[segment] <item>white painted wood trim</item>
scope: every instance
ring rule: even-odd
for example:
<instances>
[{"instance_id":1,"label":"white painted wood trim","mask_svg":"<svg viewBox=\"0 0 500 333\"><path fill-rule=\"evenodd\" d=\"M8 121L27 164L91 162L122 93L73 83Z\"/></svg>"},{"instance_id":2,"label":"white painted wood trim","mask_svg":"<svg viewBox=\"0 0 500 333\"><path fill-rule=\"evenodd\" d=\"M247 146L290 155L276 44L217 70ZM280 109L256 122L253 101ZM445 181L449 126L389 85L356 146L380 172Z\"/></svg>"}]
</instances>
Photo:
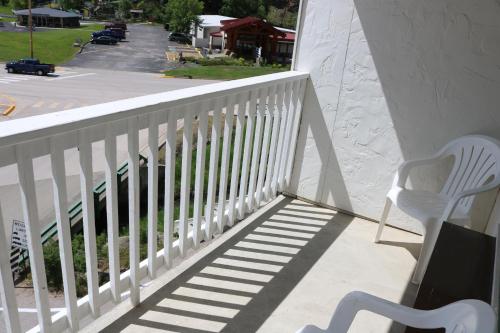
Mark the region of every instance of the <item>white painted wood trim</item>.
<instances>
[{"instance_id":1,"label":"white painted wood trim","mask_svg":"<svg viewBox=\"0 0 500 333\"><path fill-rule=\"evenodd\" d=\"M95 217L94 207L93 184L92 159L92 146L87 129L79 131L79 148L80 170L80 175L83 221L86 269L89 303L91 310L92 316L96 317L100 315L100 305L98 287L97 255L96 244Z\"/></svg>"},{"instance_id":2,"label":"white painted wood trim","mask_svg":"<svg viewBox=\"0 0 500 333\"><path fill-rule=\"evenodd\" d=\"M65 137L53 137L51 147L51 162L54 197L54 203L57 226L59 245L59 250L63 282L64 294L69 330L73 332L78 331L79 327L77 312L77 299L74 266L72 249L71 228L68 214L67 195L66 175L64 157L64 150L61 149L61 141Z\"/></svg>"},{"instance_id":3,"label":"white painted wood trim","mask_svg":"<svg viewBox=\"0 0 500 333\"><path fill-rule=\"evenodd\" d=\"M205 163L208 123L208 111L202 109L199 116L198 129L196 164L195 185L195 190L193 214L193 237L194 247L197 249L203 236L201 233L202 218L204 203L204 185ZM198 105L198 109L203 106Z\"/></svg>"},{"instance_id":4,"label":"white painted wood trim","mask_svg":"<svg viewBox=\"0 0 500 333\"><path fill-rule=\"evenodd\" d=\"M106 208L107 226L108 244L109 266L109 271L112 297L115 303L121 302L120 281L120 266L119 243L118 208L117 175L117 164L116 141L116 137L114 133L114 128L115 124L112 123L107 126L105 141L105 168L106 190Z\"/></svg>"},{"instance_id":5,"label":"white painted wood trim","mask_svg":"<svg viewBox=\"0 0 500 333\"><path fill-rule=\"evenodd\" d=\"M21 328L17 302L11 269L10 260L10 253L3 223L1 207L0 208L0 232L0 298L3 309L3 316L5 327L8 332L16 333L20 333L22 332Z\"/></svg>"},{"instance_id":6,"label":"white painted wood trim","mask_svg":"<svg viewBox=\"0 0 500 333\"><path fill-rule=\"evenodd\" d=\"M180 206L179 227L178 231L179 235L179 248L181 257L185 256L188 249L187 239L190 198L191 163L192 157L192 133L193 113L191 108L180 110L183 115L184 113L183 137L182 154L182 165L180 197Z\"/></svg>"}]
</instances>

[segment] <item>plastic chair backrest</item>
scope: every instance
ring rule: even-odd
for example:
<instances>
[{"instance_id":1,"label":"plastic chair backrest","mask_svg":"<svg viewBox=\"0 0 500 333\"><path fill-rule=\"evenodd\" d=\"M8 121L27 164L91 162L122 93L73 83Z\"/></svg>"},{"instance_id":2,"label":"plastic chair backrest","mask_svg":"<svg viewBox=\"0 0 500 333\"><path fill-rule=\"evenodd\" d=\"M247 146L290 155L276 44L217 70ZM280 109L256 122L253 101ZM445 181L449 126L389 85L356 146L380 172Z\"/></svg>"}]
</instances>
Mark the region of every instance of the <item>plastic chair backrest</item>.
<instances>
[{"instance_id":1,"label":"plastic chair backrest","mask_svg":"<svg viewBox=\"0 0 500 333\"><path fill-rule=\"evenodd\" d=\"M445 328L446 333L494 333L496 326L496 316L491 306L484 302L479 300L464 300L456 302L434 310L419 310L400 305L360 291L355 291L346 295L339 304L332 318L329 326L326 332L331 333L346 333L351 325L357 313L362 310L369 311L383 316L408 326L424 329L430 329Z\"/></svg>"},{"instance_id":2,"label":"plastic chair backrest","mask_svg":"<svg viewBox=\"0 0 500 333\"><path fill-rule=\"evenodd\" d=\"M453 140L443 147L439 154L442 156L454 155L454 164L447 180L441 191L441 193L451 198L460 193L469 190L478 189L487 184L496 186L500 185L500 142L490 137L479 135L469 135ZM475 196L469 196L459 201L458 204L466 213L471 207Z\"/></svg>"}]
</instances>

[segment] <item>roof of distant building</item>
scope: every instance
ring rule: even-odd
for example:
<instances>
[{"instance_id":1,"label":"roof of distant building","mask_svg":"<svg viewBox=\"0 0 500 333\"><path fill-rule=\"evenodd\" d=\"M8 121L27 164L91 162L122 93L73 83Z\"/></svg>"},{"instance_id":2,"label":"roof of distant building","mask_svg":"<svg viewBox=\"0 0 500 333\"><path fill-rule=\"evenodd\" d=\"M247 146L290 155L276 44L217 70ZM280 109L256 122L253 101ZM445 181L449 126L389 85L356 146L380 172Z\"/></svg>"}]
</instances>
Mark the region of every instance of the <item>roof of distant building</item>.
<instances>
[{"instance_id":1,"label":"roof of distant building","mask_svg":"<svg viewBox=\"0 0 500 333\"><path fill-rule=\"evenodd\" d=\"M198 26L205 27L218 27L222 26L222 25L221 21L235 19L232 17L230 17L218 15L199 15L198 17L201 22Z\"/></svg>"},{"instance_id":2,"label":"roof of distant building","mask_svg":"<svg viewBox=\"0 0 500 333\"><path fill-rule=\"evenodd\" d=\"M295 32L286 32L286 35L284 36L279 36L277 37L278 41L282 41L293 42L295 41Z\"/></svg>"},{"instance_id":3,"label":"roof of distant building","mask_svg":"<svg viewBox=\"0 0 500 333\"><path fill-rule=\"evenodd\" d=\"M40 7L42 8L33 8L31 11L33 16L46 16L62 18L79 18L80 16L78 14L50 8ZM24 9L22 10L18 10L14 11L14 14L24 16L29 15L29 11L28 9Z\"/></svg>"},{"instance_id":4,"label":"roof of distant building","mask_svg":"<svg viewBox=\"0 0 500 333\"><path fill-rule=\"evenodd\" d=\"M227 31L244 26L254 26L260 29L266 29L271 34L280 35L284 37L286 34L285 32L278 29L268 22L260 18L247 16L243 18L237 19L225 20L221 21L222 25L221 30Z\"/></svg>"}]
</instances>

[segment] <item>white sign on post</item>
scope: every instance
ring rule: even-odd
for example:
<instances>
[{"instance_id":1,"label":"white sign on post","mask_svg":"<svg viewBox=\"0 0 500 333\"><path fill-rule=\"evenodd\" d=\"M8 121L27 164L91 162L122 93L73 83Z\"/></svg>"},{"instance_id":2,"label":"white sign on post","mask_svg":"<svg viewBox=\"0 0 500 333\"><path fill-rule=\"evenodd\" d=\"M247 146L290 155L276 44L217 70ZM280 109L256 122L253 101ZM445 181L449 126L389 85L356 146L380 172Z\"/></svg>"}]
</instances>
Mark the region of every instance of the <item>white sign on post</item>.
<instances>
[{"instance_id":1,"label":"white sign on post","mask_svg":"<svg viewBox=\"0 0 500 333\"><path fill-rule=\"evenodd\" d=\"M15 220L13 220L12 228L11 241L11 247L18 247L24 249L28 249L28 243L27 239L26 228L24 222Z\"/></svg>"}]
</instances>

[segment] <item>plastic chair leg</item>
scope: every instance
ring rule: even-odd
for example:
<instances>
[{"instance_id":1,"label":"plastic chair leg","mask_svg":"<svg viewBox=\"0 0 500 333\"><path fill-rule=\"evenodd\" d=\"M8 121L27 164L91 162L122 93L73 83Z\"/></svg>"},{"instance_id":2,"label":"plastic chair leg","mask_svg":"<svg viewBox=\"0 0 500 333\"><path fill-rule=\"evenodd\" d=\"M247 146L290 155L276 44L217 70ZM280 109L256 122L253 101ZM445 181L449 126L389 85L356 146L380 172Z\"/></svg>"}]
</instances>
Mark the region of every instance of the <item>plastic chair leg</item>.
<instances>
[{"instance_id":1,"label":"plastic chair leg","mask_svg":"<svg viewBox=\"0 0 500 333\"><path fill-rule=\"evenodd\" d=\"M441 224L437 223L429 223L427 228L425 232L424 239L419 257L416 266L412 279L412 283L417 284L421 283L428 265L431 256L436 242L439 234Z\"/></svg>"},{"instance_id":2,"label":"plastic chair leg","mask_svg":"<svg viewBox=\"0 0 500 333\"><path fill-rule=\"evenodd\" d=\"M386 198L386 201L382 215L380 220L379 225L375 238L374 242L377 243L379 242L381 237L382 231L385 225L390 209L392 205L392 201L388 198Z\"/></svg>"}]
</instances>

